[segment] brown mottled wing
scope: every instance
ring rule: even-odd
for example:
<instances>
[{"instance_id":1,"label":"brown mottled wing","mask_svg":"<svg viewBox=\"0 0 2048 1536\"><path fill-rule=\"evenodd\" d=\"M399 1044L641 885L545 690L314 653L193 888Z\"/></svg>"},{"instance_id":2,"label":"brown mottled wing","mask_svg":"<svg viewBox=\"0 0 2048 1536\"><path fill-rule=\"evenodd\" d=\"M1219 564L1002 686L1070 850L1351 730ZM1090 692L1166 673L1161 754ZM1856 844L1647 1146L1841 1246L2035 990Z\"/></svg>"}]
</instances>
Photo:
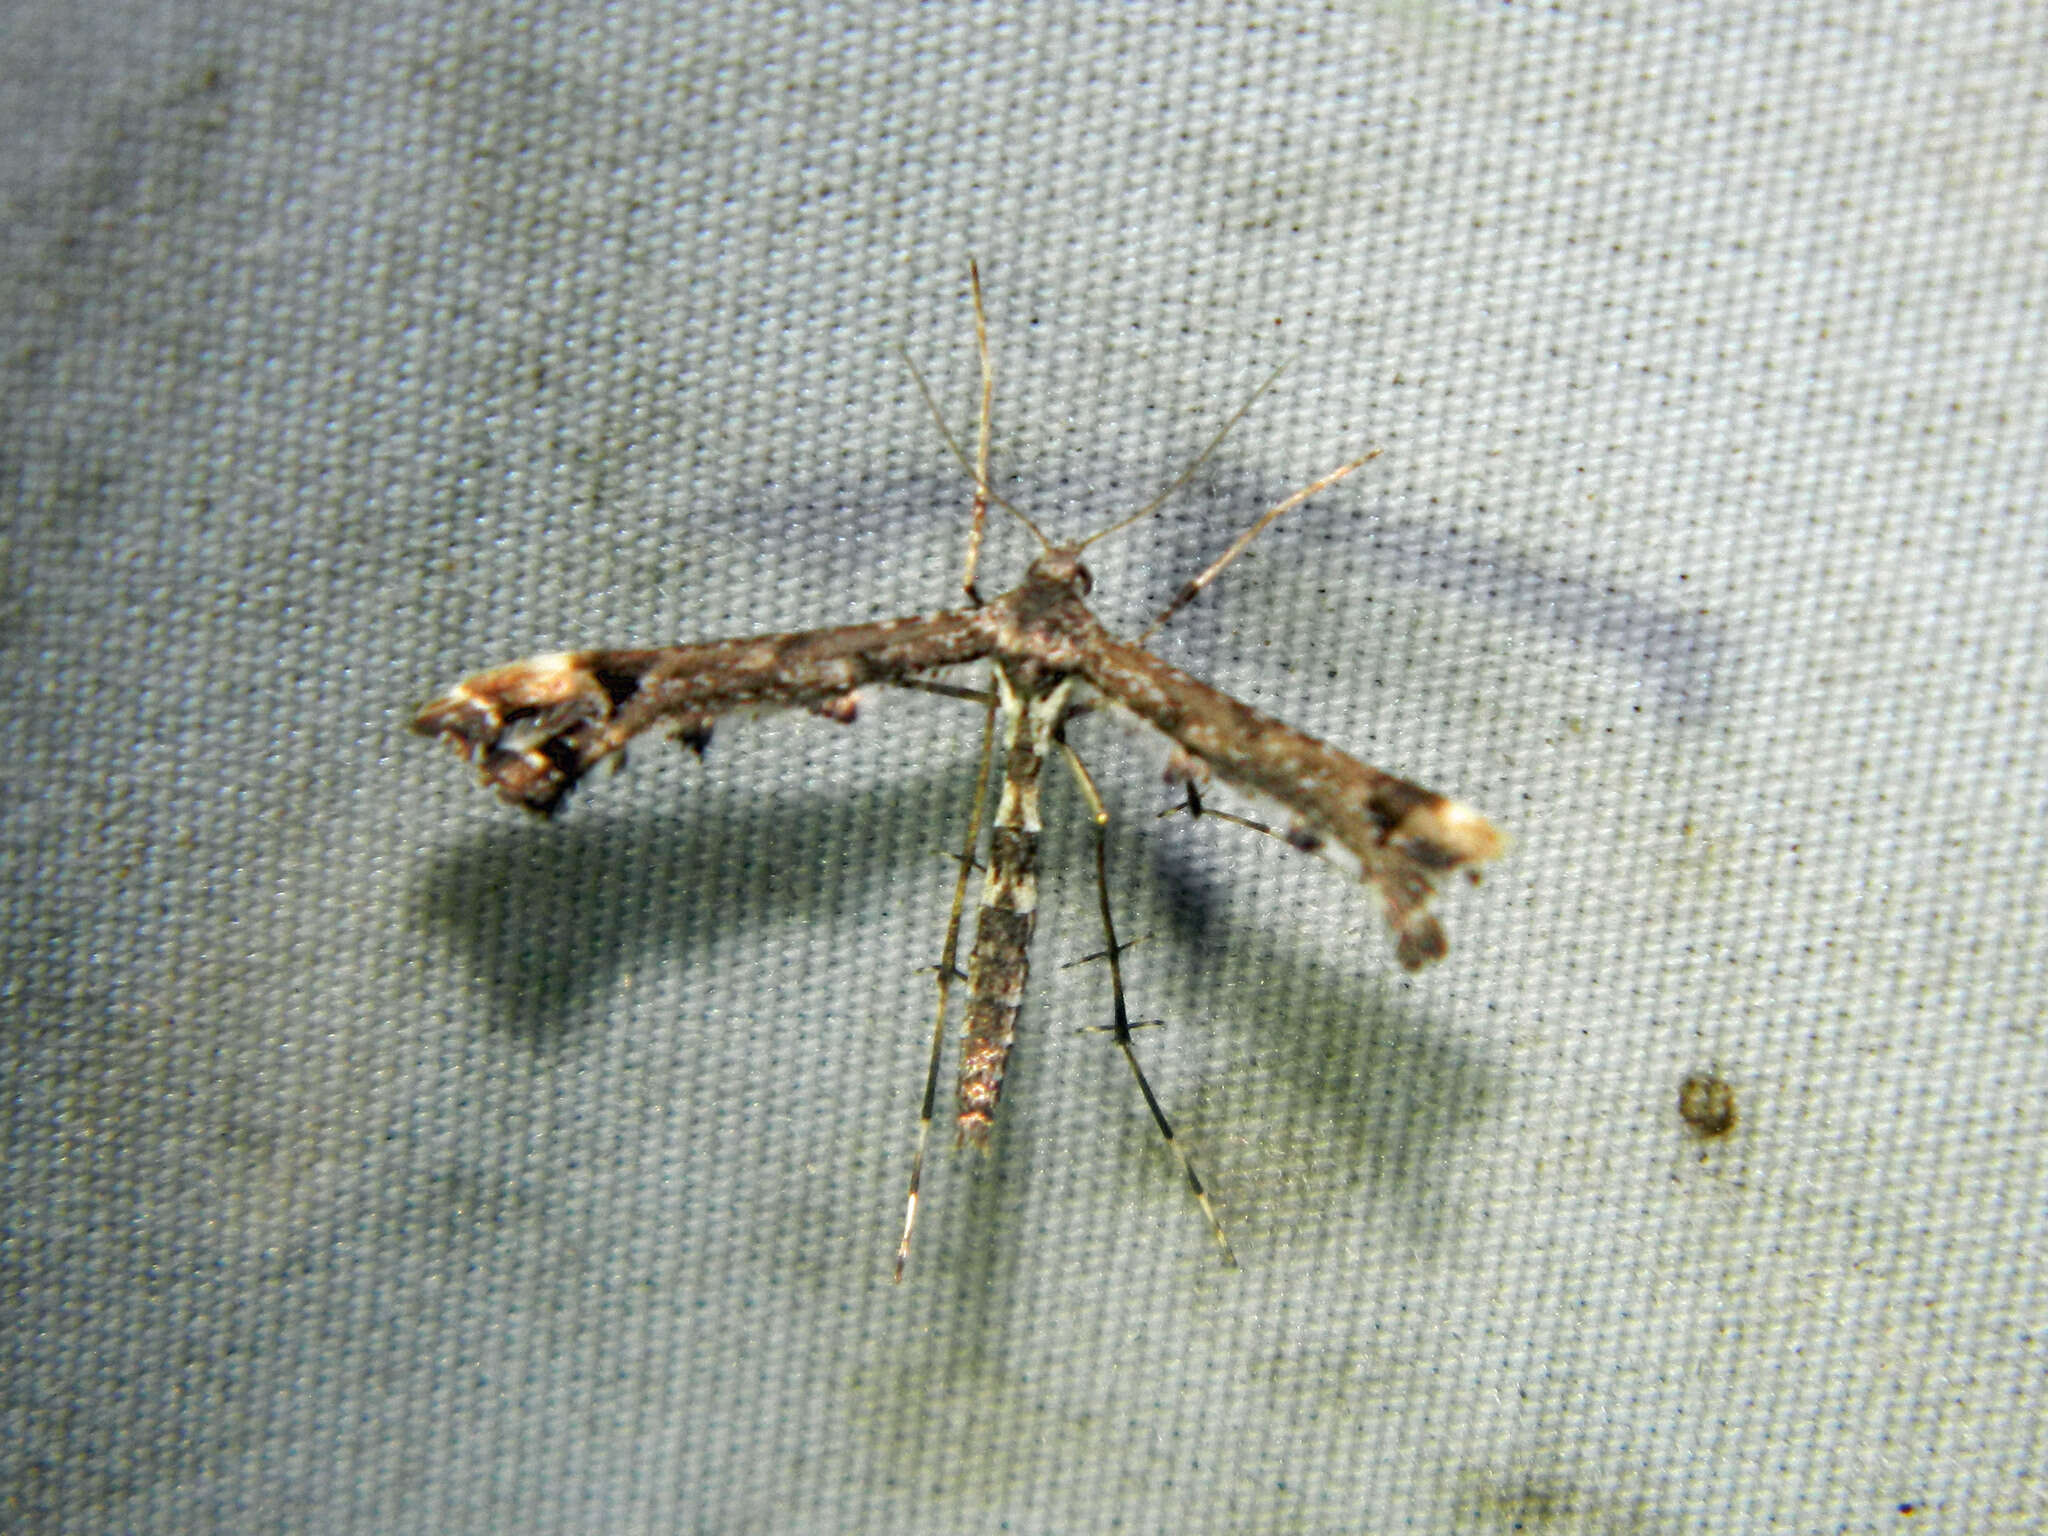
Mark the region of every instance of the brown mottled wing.
<instances>
[{"instance_id":1,"label":"brown mottled wing","mask_svg":"<svg viewBox=\"0 0 2048 1536\"><path fill-rule=\"evenodd\" d=\"M1469 807L1371 767L1173 668L1150 653L1097 630L1084 641L1079 671L1103 694L1160 730L1227 782L1286 807L1298 819L1289 840L1338 859L1379 892L1403 968L1417 970L1446 954L1448 941L1427 906L1440 875L1497 857L1506 842L1489 821Z\"/></svg>"},{"instance_id":2,"label":"brown mottled wing","mask_svg":"<svg viewBox=\"0 0 2048 1536\"><path fill-rule=\"evenodd\" d=\"M551 815L585 772L644 730L665 723L682 742L702 751L716 715L745 707L801 707L841 722L852 720L855 694L863 686L903 681L928 671L982 658L991 651L985 621L976 613L942 613L926 617L653 649L566 652L527 658L468 678L418 710L412 729L447 741L506 802Z\"/></svg>"}]
</instances>

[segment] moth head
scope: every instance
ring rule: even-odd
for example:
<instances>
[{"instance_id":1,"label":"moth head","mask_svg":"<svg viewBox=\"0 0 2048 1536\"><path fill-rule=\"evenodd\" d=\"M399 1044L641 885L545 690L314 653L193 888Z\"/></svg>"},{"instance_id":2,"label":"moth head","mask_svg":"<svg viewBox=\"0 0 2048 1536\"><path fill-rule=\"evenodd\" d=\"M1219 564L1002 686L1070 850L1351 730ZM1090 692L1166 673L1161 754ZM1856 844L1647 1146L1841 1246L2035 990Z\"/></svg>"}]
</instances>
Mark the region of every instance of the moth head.
<instances>
[{"instance_id":1,"label":"moth head","mask_svg":"<svg viewBox=\"0 0 2048 1536\"><path fill-rule=\"evenodd\" d=\"M1080 548L1076 546L1050 548L1033 560L1028 578L1066 587L1080 597L1085 597L1092 591L1093 575L1080 560Z\"/></svg>"}]
</instances>

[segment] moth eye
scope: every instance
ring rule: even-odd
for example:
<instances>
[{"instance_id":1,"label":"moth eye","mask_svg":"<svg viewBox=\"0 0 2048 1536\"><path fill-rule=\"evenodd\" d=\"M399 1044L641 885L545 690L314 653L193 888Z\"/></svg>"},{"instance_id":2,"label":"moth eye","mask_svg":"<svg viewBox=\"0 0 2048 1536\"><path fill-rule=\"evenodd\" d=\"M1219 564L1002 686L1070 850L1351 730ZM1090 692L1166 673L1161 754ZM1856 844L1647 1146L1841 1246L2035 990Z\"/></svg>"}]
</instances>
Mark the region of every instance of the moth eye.
<instances>
[{"instance_id":1,"label":"moth eye","mask_svg":"<svg viewBox=\"0 0 2048 1536\"><path fill-rule=\"evenodd\" d=\"M1092 592L1093 582L1092 574L1087 567L1076 564L1075 569L1075 575L1080 593L1085 596Z\"/></svg>"}]
</instances>

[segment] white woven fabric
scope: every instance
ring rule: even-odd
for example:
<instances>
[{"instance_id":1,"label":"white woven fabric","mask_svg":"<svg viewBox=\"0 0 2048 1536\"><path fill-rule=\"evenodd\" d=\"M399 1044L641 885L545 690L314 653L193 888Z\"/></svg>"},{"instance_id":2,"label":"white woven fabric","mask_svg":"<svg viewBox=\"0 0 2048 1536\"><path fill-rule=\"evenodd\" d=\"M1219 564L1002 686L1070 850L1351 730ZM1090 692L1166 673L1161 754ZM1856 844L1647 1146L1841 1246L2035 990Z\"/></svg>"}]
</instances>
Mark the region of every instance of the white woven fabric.
<instances>
[{"instance_id":1,"label":"white woven fabric","mask_svg":"<svg viewBox=\"0 0 2048 1536\"><path fill-rule=\"evenodd\" d=\"M8 1346L0 1526L34 1532L2032 1531L2048 1528L2048 1038L2042 1019L2048 224L2042 27L2026 6L1717 5L509 6L13 5L4 38L0 662L14 686L2 837ZM987 278L1006 491L1065 536L1142 504L1281 361L1293 366L1177 502L1094 558L1099 613L1127 633L1264 506L1369 445L1380 461L1286 519L1157 643L1162 655L1363 757L1480 805L1516 840L1484 887L1446 895L1452 956L1417 979L1396 971L1370 900L1311 861L1223 825L1158 822L1160 746L1103 718L1074 729L1119 817L1113 871L1143 1052L1245 1260L1227 1274L1108 1044L1094 906L1077 797L1055 784L1037 970L991 1159L939 1158L908 1284L887 1283L922 1079L931 982L974 758L975 712L922 695L871 699L859 724L728 722L704 763L651 746L545 826L498 805L404 726L413 704L470 669L536 651L841 623L955 602L968 496L896 352L913 354L961 432L974 407L968 256ZM1735 1088L1740 1124L1708 1142L1677 1115L1680 1081L1712 1070ZM999 522L986 587L1015 578L1029 541Z\"/></svg>"}]
</instances>

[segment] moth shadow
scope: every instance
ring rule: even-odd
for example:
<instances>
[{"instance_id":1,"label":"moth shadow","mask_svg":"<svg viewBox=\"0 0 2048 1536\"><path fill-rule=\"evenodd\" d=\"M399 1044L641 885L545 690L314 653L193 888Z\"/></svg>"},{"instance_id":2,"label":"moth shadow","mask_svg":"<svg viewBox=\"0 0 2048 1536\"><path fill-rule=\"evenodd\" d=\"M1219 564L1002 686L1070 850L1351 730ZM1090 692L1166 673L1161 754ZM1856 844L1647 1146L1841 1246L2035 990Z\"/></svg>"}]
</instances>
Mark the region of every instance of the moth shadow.
<instances>
[{"instance_id":1,"label":"moth shadow","mask_svg":"<svg viewBox=\"0 0 2048 1536\"><path fill-rule=\"evenodd\" d=\"M736 782L695 782L674 802L573 806L551 826L511 812L432 854L411 895L414 923L453 954L473 986L486 996L490 1023L538 1049L551 1049L608 1016L624 978L646 965L702 960L733 933L803 924L852 930L861 918L907 899L905 864L935 870L934 890L944 882L943 848L958 832L934 823L933 806L958 807L964 826L972 765L859 785L760 789Z\"/></svg>"},{"instance_id":2,"label":"moth shadow","mask_svg":"<svg viewBox=\"0 0 2048 1536\"><path fill-rule=\"evenodd\" d=\"M851 945L876 914L914 902L931 910L930 955L935 957L949 878L944 852L964 831L974 754L964 747L957 760L918 774L887 768L847 784L762 783L754 763L659 774L654 785L595 784L552 825L505 809L430 855L409 894L411 924L463 974L491 1027L548 1054L614 1015L634 973L728 957L737 933L760 952L744 986L792 986L774 968L776 935L808 929L792 946L843 933ZM1121 928L1157 935L1139 950L1131 983L1133 1011L1209 1035L1199 1086L1175 1080L1170 1057L1147 1037L1139 1047L1206 1174L1215 1180L1233 1236L1264 1250L1328 1227L1360 1199L1390 1226L1426 1243L1448 1218L1440 1178L1447 1151L1496 1094L1495 1070L1435 1020L1395 967L1370 891L1356 891L1358 963L1331 958L1326 940L1242 896L1202 851L1215 823L1155 822L1134 812L1113 822L1111 899ZM927 1235L923 1262L949 1258L964 1296L982 1296L1022 1259L1018 1241L989 1242L979 1218L1016 1200L1030 1160L962 1158L966 1212L950 1212L945 1227L975 1240ZM1046 852L1060 900L1093 903L1087 832L1058 804ZM1132 1157L1157 1164L1176 1204L1184 1197L1141 1108L1126 1120ZM1026 1006L1034 1054L1068 1032L1041 981ZM1293 879L1330 880L1320 867L1276 846ZM1105 1092L1131 1094L1127 1072L1104 1050ZM1049 973L1064 959L1041 946L1034 969Z\"/></svg>"},{"instance_id":3,"label":"moth shadow","mask_svg":"<svg viewBox=\"0 0 2048 1536\"><path fill-rule=\"evenodd\" d=\"M1252 555L1337 581L1360 559L1369 564L1374 582L1452 593L1572 643L1609 652L1637 671L1660 709L1680 720L1709 708L1729 660L1727 631L1701 609L1641 595L1547 566L1510 541L1460 528L1452 515L1429 519L1382 515L1366 497L1350 501L1332 492L1331 505L1298 511L1262 536ZM1205 565L1253 513L1286 495L1262 477L1216 469L1184 493L1196 509L1160 522L1153 562L1164 571L1194 571ZM1220 587L1176 620L1176 632L1196 653L1214 643L1224 621L1213 605L1226 600ZM1369 596L1369 588L1346 588L1350 596Z\"/></svg>"},{"instance_id":4,"label":"moth shadow","mask_svg":"<svg viewBox=\"0 0 2048 1536\"><path fill-rule=\"evenodd\" d=\"M1481 1047L1433 1017L1426 993L1395 967L1369 891L1359 891L1358 956L1332 955L1327 938L1288 922L1292 904L1238 911L1192 850L1161 840L1150 859L1159 944L1174 955L1173 1022L1210 1031L1220 1039L1188 1120L1201 1129L1226 1216L1252 1248L1297 1245L1363 1214L1377 1231L1396 1234L1425 1251L1434 1248L1457 1219L1446 1180L1458 1148L1504 1093L1503 1071ZM1307 865L1282 873L1281 882L1329 880L1329 872Z\"/></svg>"}]
</instances>

